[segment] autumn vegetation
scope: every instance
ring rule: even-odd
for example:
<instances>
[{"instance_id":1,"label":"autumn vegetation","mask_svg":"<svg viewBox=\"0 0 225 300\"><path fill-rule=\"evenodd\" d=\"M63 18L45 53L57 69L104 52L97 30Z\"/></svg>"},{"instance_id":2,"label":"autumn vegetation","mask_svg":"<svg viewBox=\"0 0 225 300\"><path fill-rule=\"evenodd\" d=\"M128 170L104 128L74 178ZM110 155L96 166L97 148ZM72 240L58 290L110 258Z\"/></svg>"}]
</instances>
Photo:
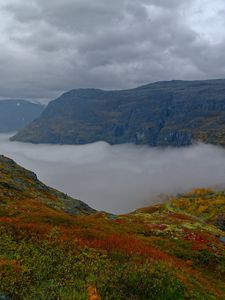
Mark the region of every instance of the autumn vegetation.
<instances>
[{"instance_id":1,"label":"autumn vegetation","mask_svg":"<svg viewBox=\"0 0 225 300\"><path fill-rule=\"evenodd\" d=\"M102 212L96 212L81 202L77 201L75 207L71 198L45 186L37 180L33 173L23 169L10 160L2 157L0 163L0 294L16 300L46 299L117 300L149 300L153 299L166 300L198 299L202 300L225 299L225 233L221 224L218 220L222 220L225 209L225 193L204 189L199 189L184 195L180 195L163 205L157 205L138 210L130 214L118 216Z\"/></svg>"}]
</instances>

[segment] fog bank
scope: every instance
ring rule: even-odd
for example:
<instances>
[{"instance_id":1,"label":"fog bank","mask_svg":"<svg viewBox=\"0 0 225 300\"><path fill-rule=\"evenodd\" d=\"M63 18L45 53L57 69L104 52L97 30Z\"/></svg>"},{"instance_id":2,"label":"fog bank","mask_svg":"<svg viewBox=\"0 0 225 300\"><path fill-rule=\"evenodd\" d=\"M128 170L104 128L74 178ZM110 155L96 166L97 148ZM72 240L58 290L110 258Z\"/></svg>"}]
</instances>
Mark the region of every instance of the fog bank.
<instances>
[{"instance_id":1,"label":"fog bank","mask_svg":"<svg viewBox=\"0 0 225 300\"><path fill-rule=\"evenodd\" d=\"M185 148L170 148L164 149L150 148L145 146L125 145L112 146L104 142L97 143L79 146L41 145L26 144L15 142L8 142L9 135L0 135L0 153L10 157L23 166L35 172L41 181L87 203L95 209L109 211L115 213L125 213L140 207L146 206L159 201L158 194L174 194L187 191L197 187L206 187L218 185L222 187L225 186L225 150L216 146L200 144Z\"/></svg>"}]
</instances>

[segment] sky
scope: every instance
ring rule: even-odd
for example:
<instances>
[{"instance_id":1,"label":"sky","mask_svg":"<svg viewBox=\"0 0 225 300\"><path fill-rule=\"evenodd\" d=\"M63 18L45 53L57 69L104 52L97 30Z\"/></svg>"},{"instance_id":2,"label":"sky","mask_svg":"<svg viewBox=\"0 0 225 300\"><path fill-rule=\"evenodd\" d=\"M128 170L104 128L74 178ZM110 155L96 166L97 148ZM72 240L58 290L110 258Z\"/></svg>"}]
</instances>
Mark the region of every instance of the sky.
<instances>
[{"instance_id":1,"label":"sky","mask_svg":"<svg viewBox=\"0 0 225 300\"><path fill-rule=\"evenodd\" d=\"M150 148L146 146L124 145L111 146L105 142L101 142L79 146L59 145L38 145L13 142L9 142L8 135L0 135L0 153L8 156L24 167L34 171L43 182L87 203L92 207L98 210L114 213L126 213L141 207L148 206L168 200L165 196L186 192L199 187L211 187L224 188L225 160L225 149L216 146L200 144L184 148L168 148L164 149Z\"/></svg>"},{"instance_id":2,"label":"sky","mask_svg":"<svg viewBox=\"0 0 225 300\"><path fill-rule=\"evenodd\" d=\"M134 87L159 80L225 78L225 0L219 0L88 0L0 0L0 98L12 98L39 99L44 102L58 97L62 92L75 88L88 87L107 89L121 89Z\"/></svg>"}]
</instances>

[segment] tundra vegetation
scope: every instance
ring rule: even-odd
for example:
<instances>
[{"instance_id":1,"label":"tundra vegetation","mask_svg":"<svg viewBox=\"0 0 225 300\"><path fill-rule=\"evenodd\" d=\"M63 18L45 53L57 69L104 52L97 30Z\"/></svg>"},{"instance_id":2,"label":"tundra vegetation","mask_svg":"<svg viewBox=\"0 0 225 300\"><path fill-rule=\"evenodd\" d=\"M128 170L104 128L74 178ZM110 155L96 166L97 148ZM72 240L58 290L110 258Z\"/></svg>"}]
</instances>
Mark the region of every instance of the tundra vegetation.
<instances>
[{"instance_id":1,"label":"tundra vegetation","mask_svg":"<svg viewBox=\"0 0 225 300\"><path fill-rule=\"evenodd\" d=\"M82 202L71 198L53 189L47 187L36 178L35 174L22 168L8 158L0 156L0 294L13 299L23 300L44 299L105 299L120 300L129 299L134 300L169 299L200 299L204 300L225 299L225 234L224 229L225 193L206 189L198 189L170 200L167 204L153 206L137 210L132 213L118 216L103 212L96 212Z\"/></svg>"}]
</instances>

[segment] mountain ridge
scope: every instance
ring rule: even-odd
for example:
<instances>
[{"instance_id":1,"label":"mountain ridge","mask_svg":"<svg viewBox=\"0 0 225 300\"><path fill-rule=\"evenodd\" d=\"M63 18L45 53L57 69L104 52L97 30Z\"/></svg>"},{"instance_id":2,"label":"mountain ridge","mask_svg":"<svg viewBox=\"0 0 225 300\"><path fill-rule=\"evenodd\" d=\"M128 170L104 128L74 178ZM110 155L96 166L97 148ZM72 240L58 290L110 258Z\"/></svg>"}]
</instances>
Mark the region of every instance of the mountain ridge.
<instances>
[{"instance_id":1,"label":"mountain ridge","mask_svg":"<svg viewBox=\"0 0 225 300\"><path fill-rule=\"evenodd\" d=\"M7 100L0 100L0 133L4 133L16 131L24 127L30 123L32 121L39 116L44 109L44 105L26 100L16 99L9 99Z\"/></svg>"},{"instance_id":2,"label":"mountain ridge","mask_svg":"<svg viewBox=\"0 0 225 300\"><path fill-rule=\"evenodd\" d=\"M96 211L81 201L72 198L67 195L45 185L37 178L36 174L23 168L7 157L0 154L0 203L3 203L10 208L11 204L10 199L16 200L25 207L26 205L26 200L28 203L37 201L40 205L40 210L45 204L49 207L54 210L60 210L70 214L84 214L93 213ZM9 214L14 214L11 210ZM13 209L15 214L16 208Z\"/></svg>"},{"instance_id":3,"label":"mountain ridge","mask_svg":"<svg viewBox=\"0 0 225 300\"><path fill-rule=\"evenodd\" d=\"M105 141L111 144L131 143L140 144L146 144L152 146L186 146L199 141L225 146L225 79L219 80L193 81L181 81L157 82L128 90L116 91L107 91L96 89L78 89L67 92L55 100L50 102L39 118L17 133L11 140L36 143L71 144L82 144L100 141Z\"/></svg>"}]
</instances>

